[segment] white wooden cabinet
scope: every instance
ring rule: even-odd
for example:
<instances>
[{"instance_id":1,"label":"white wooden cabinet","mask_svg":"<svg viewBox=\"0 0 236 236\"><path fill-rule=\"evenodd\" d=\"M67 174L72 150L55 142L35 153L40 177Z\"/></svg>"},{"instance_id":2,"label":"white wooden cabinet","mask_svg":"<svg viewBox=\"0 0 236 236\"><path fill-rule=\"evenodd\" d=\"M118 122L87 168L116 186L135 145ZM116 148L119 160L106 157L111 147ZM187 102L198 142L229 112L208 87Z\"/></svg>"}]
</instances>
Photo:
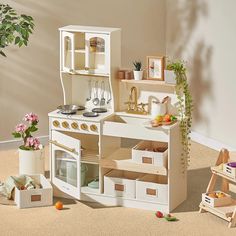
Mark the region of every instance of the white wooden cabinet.
<instances>
[{"instance_id":1,"label":"white wooden cabinet","mask_svg":"<svg viewBox=\"0 0 236 236\"><path fill-rule=\"evenodd\" d=\"M96 74L109 75L110 71L110 35L106 33L100 33L78 32L70 32L62 29L61 34L61 66L62 72L66 72L78 74L89 74L91 75Z\"/></svg>"},{"instance_id":2,"label":"white wooden cabinet","mask_svg":"<svg viewBox=\"0 0 236 236\"><path fill-rule=\"evenodd\" d=\"M120 205L130 207L170 212L186 199L187 193L187 176L182 167L181 160L181 154L182 150L180 130L178 122L170 126L165 126L154 129L144 125L151 117L124 113L124 103L128 101L131 87L136 86L138 90L138 102L148 103L153 96L161 100L167 95L171 97L170 112L174 114L176 101L175 86L164 84L158 81L138 81L130 80L120 81L116 78L117 72L121 65L121 30L116 28L91 27L85 26L70 25L60 28L60 74L65 104L85 105L90 111L93 107L92 99L88 99L94 89L89 86L102 82L106 85L105 94L111 94L106 99L105 107L109 111L95 118L84 118L81 113L69 116L59 114L57 110L49 113L51 175L52 184L61 190L57 195L61 196L65 193L77 199L87 201L95 201L107 205ZM126 171L142 175L154 175L158 178L145 177L143 184L138 190L138 197L127 198L124 194L106 194L104 187L106 175L113 170L118 173ZM154 141L165 142L168 147L167 165L157 166L145 163L137 163L132 160L132 148L141 141ZM81 187L82 171L81 164L87 165L88 170L86 174L89 179L99 179L99 186L91 189L87 184L88 180ZM158 176L164 177L166 181L164 184L159 182ZM145 189L145 181L150 188ZM101 95L101 90L97 93Z\"/></svg>"}]
</instances>

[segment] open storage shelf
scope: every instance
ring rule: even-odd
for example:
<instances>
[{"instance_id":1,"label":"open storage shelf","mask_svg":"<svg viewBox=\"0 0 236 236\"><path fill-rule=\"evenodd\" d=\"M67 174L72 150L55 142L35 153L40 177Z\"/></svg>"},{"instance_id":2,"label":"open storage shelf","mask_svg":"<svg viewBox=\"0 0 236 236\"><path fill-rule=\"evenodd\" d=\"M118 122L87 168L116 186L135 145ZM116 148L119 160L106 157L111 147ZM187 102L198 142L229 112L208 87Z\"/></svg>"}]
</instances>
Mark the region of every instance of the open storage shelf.
<instances>
[{"instance_id":1,"label":"open storage shelf","mask_svg":"<svg viewBox=\"0 0 236 236\"><path fill-rule=\"evenodd\" d=\"M81 163L95 164L99 164L99 155L96 151L92 150L83 150L82 153L81 159Z\"/></svg>"},{"instance_id":2,"label":"open storage shelf","mask_svg":"<svg viewBox=\"0 0 236 236\"><path fill-rule=\"evenodd\" d=\"M213 214L218 216L219 217L228 221L229 223L231 220L231 218L235 208L236 208L236 200L232 200L232 203L230 205L218 207L212 207L208 205L201 203L200 202L200 207L204 210L205 210Z\"/></svg>"},{"instance_id":3,"label":"open storage shelf","mask_svg":"<svg viewBox=\"0 0 236 236\"><path fill-rule=\"evenodd\" d=\"M166 81L150 80L145 79L141 80L136 80L133 79L129 80L121 80L122 83L140 84L154 85L158 85L168 87L174 88L177 86L173 84L168 84L164 82Z\"/></svg>"},{"instance_id":4,"label":"open storage shelf","mask_svg":"<svg viewBox=\"0 0 236 236\"><path fill-rule=\"evenodd\" d=\"M167 170L166 168L148 164L143 164L137 163L132 161L131 157L131 153L132 149L128 148L120 148L116 150L116 151L106 158L100 160L101 167L114 169L131 171L143 173L154 174L163 175L167 175Z\"/></svg>"},{"instance_id":5,"label":"open storage shelf","mask_svg":"<svg viewBox=\"0 0 236 236\"><path fill-rule=\"evenodd\" d=\"M213 173L226 179L235 183L236 183L236 179L229 176L224 172L223 171L222 169L221 169L217 166L213 167L211 167L211 169Z\"/></svg>"}]
</instances>

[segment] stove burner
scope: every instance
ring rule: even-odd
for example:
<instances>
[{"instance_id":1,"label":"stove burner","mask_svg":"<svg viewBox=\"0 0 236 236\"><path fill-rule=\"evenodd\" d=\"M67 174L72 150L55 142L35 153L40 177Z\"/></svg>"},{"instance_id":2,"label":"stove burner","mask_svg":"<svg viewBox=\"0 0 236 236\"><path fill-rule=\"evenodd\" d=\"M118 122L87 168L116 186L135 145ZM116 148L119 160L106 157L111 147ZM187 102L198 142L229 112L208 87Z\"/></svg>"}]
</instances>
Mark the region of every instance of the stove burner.
<instances>
[{"instance_id":1,"label":"stove burner","mask_svg":"<svg viewBox=\"0 0 236 236\"><path fill-rule=\"evenodd\" d=\"M57 109L59 109L61 114L69 115L74 114L76 114L77 111L85 110L85 107L84 106L70 105L60 105L62 106L58 106Z\"/></svg>"},{"instance_id":2,"label":"stove burner","mask_svg":"<svg viewBox=\"0 0 236 236\"><path fill-rule=\"evenodd\" d=\"M99 114L95 112L87 112L83 113L83 116L86 117L95 117L99 116Z\"/></svg>"},{"instance_id":3,"label":"stove burner","mask_svg":"<svg viewBox=\"0 0 236 236\"><path fill-rule=\"evenodd\" d=\"M92 109L92 112L99 113L103 113L107 112L107 109L105 108L96 108Z\"/></svg>"}]
</instances>

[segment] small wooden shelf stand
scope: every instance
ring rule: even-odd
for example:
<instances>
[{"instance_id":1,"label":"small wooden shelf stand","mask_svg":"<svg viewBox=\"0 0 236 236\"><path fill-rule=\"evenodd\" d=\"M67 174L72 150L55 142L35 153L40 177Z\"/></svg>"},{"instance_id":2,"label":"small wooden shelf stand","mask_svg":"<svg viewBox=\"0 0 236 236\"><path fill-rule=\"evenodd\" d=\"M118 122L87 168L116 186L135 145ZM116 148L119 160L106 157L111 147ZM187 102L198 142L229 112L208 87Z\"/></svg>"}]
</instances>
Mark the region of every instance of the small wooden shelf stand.
<instances>
[{"instance_id":1,"label":"small wooden shelf stand","mask_svg":"<svg viewBox=\"0 0 236 236\"><path fill-rule=\"evenodd\" d=\"M228 176L223 172L222 167L223 164L229 162L229 154L228 150L224 149L222 149L219 154L219 156L216 163L216 166L211 168L212 174L211 178L206 191L207 193L210 192L214 191L216 183L217 177L223 178L222 179L221 191L228 193L229 189L232 191L236 191L233 187L231 190L229 187L231 185L235 186L236 184L236 179L232 179L234 178ZM199 212L201 213L205 212L209 212L229 222L228 226L229 228L234 227L236 226L236 200L232 199L232 201L230 205L223 206L217 207L212 207L202 202L201 202L199 206L200 208Z\"/></svg>"}]
</instances>

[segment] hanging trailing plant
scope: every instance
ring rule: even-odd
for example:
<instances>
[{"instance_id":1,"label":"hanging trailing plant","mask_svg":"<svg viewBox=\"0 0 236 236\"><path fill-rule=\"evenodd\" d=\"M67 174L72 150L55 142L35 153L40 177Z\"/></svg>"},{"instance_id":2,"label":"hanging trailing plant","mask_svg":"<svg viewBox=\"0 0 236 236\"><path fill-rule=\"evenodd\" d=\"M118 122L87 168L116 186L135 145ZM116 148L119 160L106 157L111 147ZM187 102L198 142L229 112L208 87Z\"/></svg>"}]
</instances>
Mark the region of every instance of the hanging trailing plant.
<instances>
[{"instance_id":1,"label":"hanging trailing plant","mask_svg":"<svg viewBox=\"0 0 236 236\"><path fill-rule=\"evenodd\" d=\"M34 21L32 17L31 16L23 15L25 14L18 15L14 9L7 4L0 4L0 55L6 57L6 55L3 51L6 47L12 44L18 45L19 47L24 46L22 45L27 46L29 38L29 35L33 33L34 25Z\"/></svg>"},{"instance_id":2,"label":"hanging trailing plant","mask_svg":"<svg viewBox=\"0 0 236 236\"><path fill-rule=\"evenodd\" d=\"M186 68L183 62L181 61L174 61L167 64L167 70L173 70L175 74L176 84L176 91L178 102L177 106L180 117L180 123L181 135L182 139L183 151L181 155L181 161L185 172L189 164L190 158L190 151L191 141L190 137L192 122L193 100L190 92L186 74Z\"/></svg>"}]
</instances>

